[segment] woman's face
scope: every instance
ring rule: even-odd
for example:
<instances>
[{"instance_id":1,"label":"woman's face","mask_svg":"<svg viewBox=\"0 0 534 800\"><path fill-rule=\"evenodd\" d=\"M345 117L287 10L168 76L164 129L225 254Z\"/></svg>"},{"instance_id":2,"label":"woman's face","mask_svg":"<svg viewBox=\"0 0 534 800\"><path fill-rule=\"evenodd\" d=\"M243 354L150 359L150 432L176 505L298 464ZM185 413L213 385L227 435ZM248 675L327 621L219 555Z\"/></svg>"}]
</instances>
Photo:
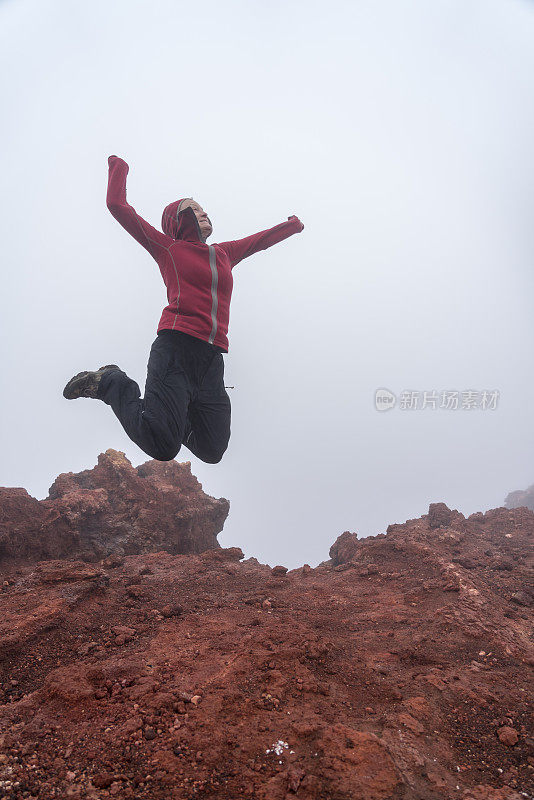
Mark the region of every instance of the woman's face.
<instances>
[{"instance_id":1,"label":"woman's face","mask_svg":"<svg viewBox=\"0 0 534 800\"><path fill-rule=\"evenodd\" d=\"M180 207L180 211L190 206L194 212L198 222L202 236L206 240L211 234L213 230L211 222L207 214L199 204L191 198L186 198L182 203Z\"/></svg>"}]
</instances>

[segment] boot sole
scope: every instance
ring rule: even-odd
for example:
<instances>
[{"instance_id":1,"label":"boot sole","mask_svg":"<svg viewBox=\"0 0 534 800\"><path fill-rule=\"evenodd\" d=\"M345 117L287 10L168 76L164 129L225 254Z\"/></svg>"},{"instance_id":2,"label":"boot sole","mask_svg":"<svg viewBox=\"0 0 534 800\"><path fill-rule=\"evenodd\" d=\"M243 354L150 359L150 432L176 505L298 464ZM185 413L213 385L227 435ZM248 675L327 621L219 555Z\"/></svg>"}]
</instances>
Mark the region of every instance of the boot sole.
<instances>
[{"instance_id":1,"label":"boot sole","mask_svg":"<svg viewBox=\"0 0 534 800\"><path fill-rule=\"evenodd\" d=\"M69 381L64 388L63 392L63 396L67 399L78 399L81 395L80 389L81 389L80 382L81 384L81 379L88 375L90 371L84 371L79 373L69 380Z\"/></svg>"},{"instance_id":2,"label":"boot sole","mask_svg":"<svg viewBox=\"0 0 534 800\"><path fill-rule=\"evenodd\" d=\"M63 396L67 399L77 399L81 397L93 397L93 395L85 395L83 390L87 388L85 381L88 375L96 375L100 373L100 379L105 372L112 370L121 370L117 365L105 365L95 372L88 371L84 371L74 376L66 385L63 391Z\"/></svg>"}]
</instances>

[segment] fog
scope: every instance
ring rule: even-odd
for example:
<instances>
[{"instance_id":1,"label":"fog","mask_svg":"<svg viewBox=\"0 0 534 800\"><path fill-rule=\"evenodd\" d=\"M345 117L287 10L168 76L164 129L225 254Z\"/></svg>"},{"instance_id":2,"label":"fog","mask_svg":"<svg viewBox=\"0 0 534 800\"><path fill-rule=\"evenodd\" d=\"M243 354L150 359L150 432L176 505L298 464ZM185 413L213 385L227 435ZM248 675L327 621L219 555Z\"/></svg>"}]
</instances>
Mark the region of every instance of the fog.
<instances>
[{"instance_id":1,"label":"fog","mask_svg":"<svg viewBox=\"0 0 534 800\"><path fill-rule=\"evenodd\" d=\"M107 156L115 153L129 162L128 201L158 228L165 204L193 195L211 215L214 242L238 238L298 215L306 227L300 234L246 260L235 269L225 376L232 402L232 439L222 463L206 466L183 448L176 460L189 461L208 495L228 497L232 507L219 541L271 564L318 564L344 529L366 536L384 532L388 524L420 516L431 502L442 501L466 514L502 505L506 493L534 482L533 272L534 4L525 0L360 0L198 3L169 0L78 3L4 0L0 4L2 231L2 392L0 485L22 486L41 499L58 473L90 468L107 447L124 451L135 466L149 459L127 437L108 406L93 400L64 401L62 387L75 372L116 362L143 386L147 359L166 296L156 263L117 223L106 208ZM402 408L403 391L437 393L437 408ZM467 393L499 392L496 408L462 408ZM374 399L379 387L396 395L396 408L377 412ZM459 408L439 408L443 390L459 392Z\"/></svg>"}]
</instances>

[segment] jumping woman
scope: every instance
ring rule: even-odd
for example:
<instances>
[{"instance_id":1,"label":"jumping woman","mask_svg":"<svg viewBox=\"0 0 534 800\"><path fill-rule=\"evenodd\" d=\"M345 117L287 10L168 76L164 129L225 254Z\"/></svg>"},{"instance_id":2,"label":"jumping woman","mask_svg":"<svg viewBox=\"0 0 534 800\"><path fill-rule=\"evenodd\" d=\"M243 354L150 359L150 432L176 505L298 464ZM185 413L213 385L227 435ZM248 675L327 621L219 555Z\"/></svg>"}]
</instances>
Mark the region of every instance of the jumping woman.
<instances>
[{"instance_id":1,"label":"jumping woman","mask_svg":"<svg viewBox=\"0 0 534 800\"><path fill-rule=\"evenodd\" d=\"M206 241L212 233L212 224L206 212L190 197L170 203L163 211L161 233L145 221L126 200L126 179L129 168L124 159L110 155L107 206L114 217L149 253L157 262L167 290L168 305L164 308L149 358L144 398L140 396L139 386L116 365L106 365L95 371L84 371L73 377L66 385L62 395L69 400L81 397L98 398L111 407L130 439L152 458L165 461L173 460L183 444L203 462L218 463L226 450L230 435L230 400L224 386L223 353L229 352L227 335L233 279L232 270L244 258L273 245L302 230L304 226L296 216L290 216L286 222L243 239L208 245Z\"/></svg>"}]
</instances>

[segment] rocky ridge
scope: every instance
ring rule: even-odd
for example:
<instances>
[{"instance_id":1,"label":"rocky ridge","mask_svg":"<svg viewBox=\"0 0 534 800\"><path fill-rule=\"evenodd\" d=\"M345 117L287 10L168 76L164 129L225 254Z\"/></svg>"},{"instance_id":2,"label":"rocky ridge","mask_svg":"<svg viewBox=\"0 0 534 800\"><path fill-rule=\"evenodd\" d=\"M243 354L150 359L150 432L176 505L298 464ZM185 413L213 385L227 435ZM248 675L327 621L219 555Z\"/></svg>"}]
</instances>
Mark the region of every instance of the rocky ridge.
<instances>
[{"instance_id":1,"label":"rocky ridge","mask_svg":"<svg viewBox=\"0 0 534 800\"><path fill-rule=\"evenodd\" d=\"M334 542L328 563L291 570L244 559L239 548L216 548L192 554L114 552L95 563L69 557L13 566L5 570L0 603L0 798L98 798L294 800L516 800L532 797L534 766L531 699L534 656L532 641L534 513L526 509L499 509L467 517L436 503L423 518L388 527L387 534L361 539L347 531ZM146 474L161 467L146 465Z\"/></svg>"},{"instance_id":2,"label":"rocky ridge","mask_svg":"<svg viewBox=\"0 0 534 800\"><path fill-rule=\"evenodd\" d=\"M229 510L228 500L209 497L191 472L190 463L148 461L135 469L123 453L110 449L99 456L97 465L92 469L77 473L60 474L52 485L47 499L38 501L21 488L0 488L0 561L5 569L10 564L54 558L77 558L87 561L97 561L110 554L136 554L158 550L165 550L172 553L196 553L219 547L216 537L222 529Z\"/></svg>"}]
</instances>

